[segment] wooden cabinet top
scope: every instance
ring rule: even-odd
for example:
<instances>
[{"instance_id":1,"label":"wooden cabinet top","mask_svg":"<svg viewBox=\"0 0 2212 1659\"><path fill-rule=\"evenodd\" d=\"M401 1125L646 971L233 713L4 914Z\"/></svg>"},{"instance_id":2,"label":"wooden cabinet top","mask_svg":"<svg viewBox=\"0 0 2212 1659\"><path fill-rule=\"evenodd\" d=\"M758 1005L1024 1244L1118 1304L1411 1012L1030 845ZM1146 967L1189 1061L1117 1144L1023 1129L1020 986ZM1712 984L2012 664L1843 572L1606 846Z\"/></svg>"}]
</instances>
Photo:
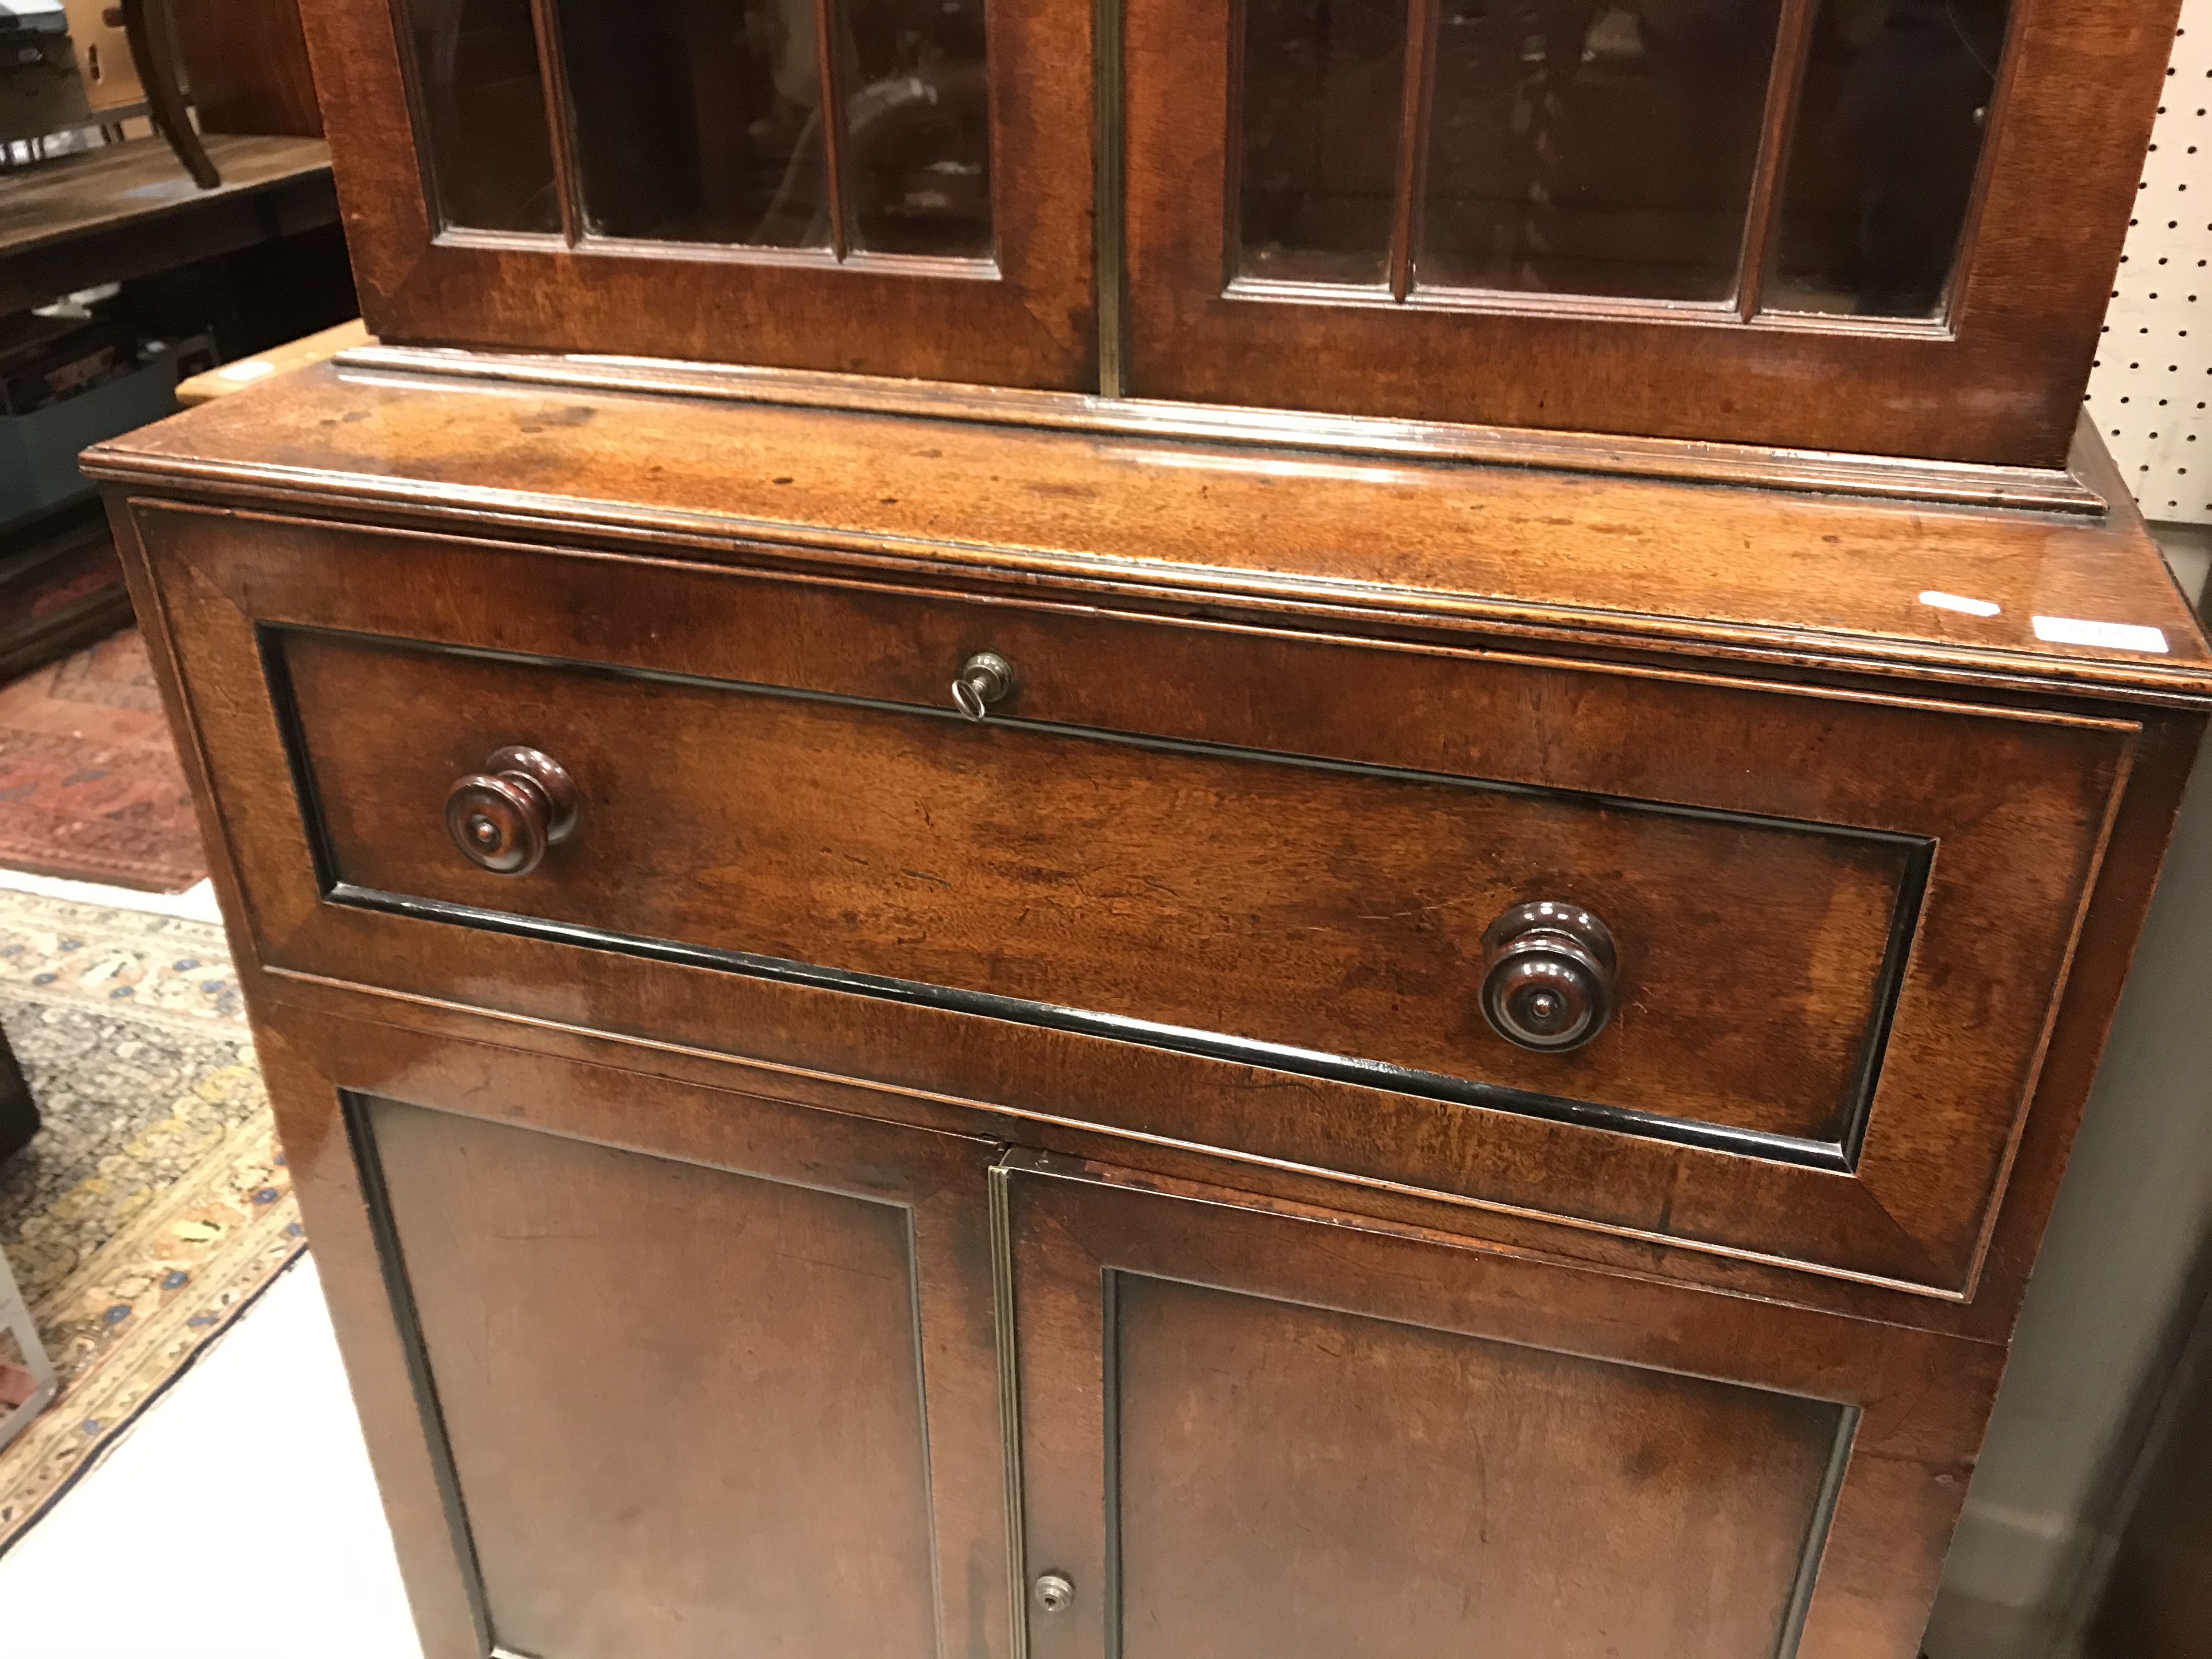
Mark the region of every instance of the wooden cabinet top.
<instances>
[{"instance_id":1,"label":"wooden cabinet top","mask_svg":"<svg viewBox=\"0 0 2212 1659\"><path fill-rule=\"evenodd\" d=\"M414 375L321 364L88 451L88 472L143 487L451 526L473 534L670 549L706 559L860 567L888 581L1046 586L1078 603L1284 618L1324 630L1406 629L1510 635L1542 648L1734 659L1800 676L1826 669L2165 702L2212 698L2212 653L2139 520L1866 501L1814 495L1115 434L1082 435L975 422Z\"/></svg>"},{"instance_id":2,"label":"wooden cabinet top","mask_svg":"<svg viewBox=\"0 0 2212 1659\"><path fill-rule=\"evenodd\" d=\"M368 325L391 343L689 360L1350 416L2063 469L2161 82L2179 0L307 0L304 9Z\"/></svg>"}]
</instances>

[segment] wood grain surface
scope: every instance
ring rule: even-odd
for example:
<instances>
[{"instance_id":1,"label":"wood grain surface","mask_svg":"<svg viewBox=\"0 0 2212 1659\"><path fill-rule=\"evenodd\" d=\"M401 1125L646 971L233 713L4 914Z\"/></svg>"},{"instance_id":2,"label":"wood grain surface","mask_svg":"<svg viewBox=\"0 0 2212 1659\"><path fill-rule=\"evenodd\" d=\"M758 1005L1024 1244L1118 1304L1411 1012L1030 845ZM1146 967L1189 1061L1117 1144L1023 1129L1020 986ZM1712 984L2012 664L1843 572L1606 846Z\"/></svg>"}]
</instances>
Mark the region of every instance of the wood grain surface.
<instances>
[{"instance_id":1,"label":"wood grain surface","mask_svg":"<svg viewBox=\"0 0 2212 1659\"><path fill-rule=\"evenodd\" d=\"M936 1650L927 1471L908 1212L900 1206L377 1100L366 1115L495 1633L514 1650L611 1659L639 1652L704 1656L732 1650L925 1656Z\"/></svg>"},{"instance_id":2,"label":"wood grain surface","mask_svg":"<svg viewBox=\"0 0 2212 1659\"><path fill-rule=\"evenodd\" d=\"M160 137L134 139L66 156L13 178L0 204L0 307L13 310L51 303L58 293L145 276L332 222L338 217L327 149L317 139L211 133L202 141L222 179L219 188L202 191Z\"/></svg>"},{"instance_id":3,"label":"wood grain surface","mask_svg":"<svg viewBox=\"0 0 2212 1659\"><path fill-rule=\"evenodd\" d=\"M1094 1124L1715 1248L1771 1255L1955 1295L1970 1294L2088 888L2140 738L2135 721L1942 704L1430 649L1379 649L1297 635L774 580L733 571L476 546L461 558L441 541L149 510L142 520L222 794L241 802L295 801L294 771L263 654L270 626L327 629L930 706L970 651L991 642L1027 671L1015 718L1911 836L1939 847L1859 1157L1850 1176L1356 1085L1340 1107L1332 1082L1235 1064L1103 1042L1094 1068L1083 1036L736 973L693 994L645 961L330 902L300 808L236 814L231 823L263 957L283 969L724 1049L967 1098L1033 1116ZM456 764L474 768L501 744L524 740L560 755L589 794L594 775L624 778L621 734L587 719L557 732L499 709L496 722L454 732ZM484 906L521 909L507 879L476 872L452 855ZM447 756L411 820L435 848ZM1176 839L1148 853L1156 878L1171 882L1190 857ZM1692 1018L1698 1030L1736 1017L1732 988ZM614 1002L592 985L602 977L634 988ZM1682 1061L1712 1045L1677 1032ZM1792 765L1747 766L1749 754L1794 757Z\"/></svg>"},{"instance_id":4,"label":"wood grain surface","mask_svg":"<svg viewBox=\"0 0 2212 1659\"><path fill-rule=\"evenodd\" d=\"M1887 968L1893 926L1912 927L1923 843L1761 819L1689 816L1603 797L1481 787L1437 774L1349 770L1259 750L1191 751L957 718L951 712L803 699L366 645L346 637L293 633L281 644L333 880L374 890L1234 1036L1834 1146L1850 1135L1893 988ZM1625 952L1620 1015L1585 1053L1534 1055L1492 1032L1477 1007L1485 927L1514 904L1549 896L1589 905L1609 921ZM589 822L528 877L492 877L457 855L438 805L507 726L535 734L580 779Z\"/></svg>"},{"instance_id":5,"label":"wood grain surface","mask_svg":"<svg viewBox=\"0 0 2212 1659\"><path fill-rule=\"evenodd\" d=\"M1003 1654L1009 1605L996 1341L984 1185L988 1144L481 1047L380 1042L373 1060L312 1023L280 1019L256 1031L428 1659L484 1652L488 1641L529 1653L705 1655L738 1646L803 1654Z\"/></svg>"},{"instance_id":6,"label":"wood grain surface","mask_svg":"<svg viewBox=\"0 0 2212 1659\"><path fill-rule=\"evenodd\" d=\"M390 9L336 0L306 0L301 10L343 207L364 318L372 333L392 342L616 353L1079 389L1095 383L1091 9L1057 0L994 0L988 72L994 258L981 261L857 255L589 238L573 246L558 237L450 229L441 221L411 130L404 50Z\"/></svg>"},{"instance_id":7,"label":"wood grain surface","mask_svg":"<svg viewBox=\"0 0 2212 1659\"><path fill-rule=\"evenodd\" d=\"M1669 1659L1769 1659L1784 1637L1806 1541L1822 1529L1824 1480L1847 1413L1835 1404L1118 1269L1107 1278L1117 1569L1122 1653L1136 1659L1203 1653L1254 1659L1306 1648L1407 1659L1498 1641L1533 1659L1573 1659L1613 1644Z\"/></svg>"},{"instance_id":8,"label":"wood grain surface","mask_svg":"<svg viewBox=\"0 0 2212 1659\"><path fill-rule=\"evenodd\" d=\"M1001 1171L1018 1350L1026 1572L1063 1571L1079 1588L1070 1612L1030 1621L1035 1659L1206 1651L1256 1656L1327 1630L1380 1659L1452 1650L1503 1637L1515 1653L1570 1659L1607 1647L1699 1659L1787 1651L1801 1615L1805 1659L1906 1659L1916 1651L2002 1350L1574 1270L1225 1192L1018 1152ZM1847 1436L1840 1480L1824 1492L1831 1454ZM1218 1505L1242 1499L1233 1525Z\"/></svg>"},{"instance_id":9,"label":"wood grain surface","mask_svg":"<svg viewBox=\"0 0 2212 1659\"><path fill-rule=\"evenodd\" d=\"M205 131L230 134L287 135L320 139L324 130L295 0L197 0L176 9L174 26L202 127Z\"/></svg>"},{"instance_id":10,"label":"wood grain surface","mask_svg":"<svg viewBox=\"0 0 2212 1659\"><path fill-rule=\"evenodd\" d=\"M1547 1659L1611 1642L1685 1659L1796 1650L1807 1659L1912 1659L2023 1291L2212 695L2212 658L2136 519L1923 507L1200 441L319 366L101 449L94 458L203 815L268 1072L429 1656L764 1648L1098 1659L1111 1650L1271 1654L1328 1627L1391 1656L1494 1638ZM1605 911L1623 942L1618 1024L1578 1054L1506 1051L1456 1000L1486 911L1542 885ZM1769 1131L1830 1133L1852 1031L1874 1031L1885 940L1904 958L1863 1138L1833 1168L1326 1070L1247 1040L1406 1058L1483 1083L1573 1076L1575 1097ZM556 755L584 796L580 827L526 878L477 870L444 837L445 790L516 742ZM981 649L1015 664L1019 688L975 726L948 708L951 678ZM1066 1612L1032 1593L1048 1571L1073 1581Z\"/></svg>"},{"instance_id":11,"label":"wood grain surface","mask_svg":"<svg viewBox=\"0 0 2212 1659\"><path fill-rule=\"evenodd\" d=\"M632 543L695 558L854 565L1019 591L1036 585L1217 613L1294 615L1312 625L1352 631L1417 624L1595 648L1742 653L1786 671L1826 664L1949 678L2212 697L2212 653L2132 508L2100 521L2021 513L1906 507L1763 490L1140 439L1088 439L974 423L536 387L363 373L323 365L94 447L84 463L94 474L348 514L422 518L478 533ZM2041 637L2038 615L2155 629L2162 653ZM1970 602L1972 612L1926 601L1929 593Z\"/></svg>"},{"instance_id":12,"label":"wood grain surface","mask_svg":"<svg viewBox=\"0 0 2212 1659\"><path fill-rule=\"evenodd\" d=\"M1231 132L1238 9L1224 0L1129 0L1126 26L1129 386L1145 397L2045 465L2063 463L2087 375L2171 45L2177 6L2021 0L2012 8L2003 80L1990 112L1987 166L1947 314L1934 323L1771 315L1743 322L1734 309L1531 295L1448 294L1427 304L1394 302L1387 286L1362 296L1280 283L1257 290L1224 283L1237 168Z\"/></svg>"}]
</instances>

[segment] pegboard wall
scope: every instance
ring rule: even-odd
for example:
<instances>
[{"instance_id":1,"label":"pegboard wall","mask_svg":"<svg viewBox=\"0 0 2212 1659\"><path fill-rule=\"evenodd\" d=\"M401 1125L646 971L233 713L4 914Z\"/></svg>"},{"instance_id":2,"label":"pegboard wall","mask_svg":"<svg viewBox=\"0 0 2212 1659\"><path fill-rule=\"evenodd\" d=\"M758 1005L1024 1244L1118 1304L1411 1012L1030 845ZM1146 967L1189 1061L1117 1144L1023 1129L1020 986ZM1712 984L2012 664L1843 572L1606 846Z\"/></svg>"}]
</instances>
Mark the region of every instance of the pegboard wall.
<instances>
[{"instance_id":1,"label":"pegboard wall","mask_svg":"<svg viewBox=\"0 0 2212 1659\"><path fill-rule=\"evenodd\" d=\"M2212 0L2185 0L2178 37L2095 369L2090 380L2087 404L2148 518L2154 521L2212 525Z\"/></svg>"}]
</instances>

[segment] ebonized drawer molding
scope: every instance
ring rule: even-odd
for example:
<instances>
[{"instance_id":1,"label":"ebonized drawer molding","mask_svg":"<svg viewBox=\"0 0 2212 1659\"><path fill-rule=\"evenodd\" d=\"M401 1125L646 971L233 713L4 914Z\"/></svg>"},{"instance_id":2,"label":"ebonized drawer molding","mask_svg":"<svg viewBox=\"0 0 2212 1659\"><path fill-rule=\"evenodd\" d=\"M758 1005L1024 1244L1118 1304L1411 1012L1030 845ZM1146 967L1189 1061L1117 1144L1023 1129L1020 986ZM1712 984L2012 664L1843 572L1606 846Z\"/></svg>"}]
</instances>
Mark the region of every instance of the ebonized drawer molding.
<instances>
[{"instance_id":1,"label":"ebonized drawer molding","mask_svg":"<svg viewBox=\"0 0 2212 1659\"><path fill-rule=\"evenodd\" d=\"M518 901L515 908L382 887L356 880L330 830L327 787L319 784L287 656L287 642L315 642L342 653L372 652L375 661L460 662L523 676L516 700L531 707L527 676L549 672L572 684L687 688L728 700L729 741L742 744L749 698L764 697L891 717L957 726L957 715L945 709L625 667L346 635L335 630L265 629L260 641L325 897L343 905L1160 1048L1170 1051L1820 1169L1850 1171L1859 1154L1903 970L1936 848L1929 838L1211 744L1150 738L1035 720L994 718L994 728L1065 742L1111 745L1130 755L1308 769L1328 780L1468 791L1477 796L1736 831L1747 836L1806 836L1856 844L1899 873L1862 1036L1844 1073L1831 1136L1793 1135L1610 1099L1588 1098L1165 1020L748 950L711 939L635 932L582 919L586 912L618 913L629 896L615 889L579 899L526 876L489 890ZM583 836L659 837L673 829L656 810L644 823L623 823L603 806ZM1723 914L1710 946L1723 952L1743 937ZM436 737L409 720L397 742L410 749ZM456 856L450 860L460 886L484 887ZM536 914L535 905L567 903L573 915ZM1553 884L1588 890L1589 882L1553 875ZM1752 976L1742 988L1749 1003L1765 988ZM1462 1011L1476 994L1472 981L1459 988ZM1757 933L1757 916L1745 919L1743 933Z\"/></svg>"},{"instance_id":2,"label":"ebonized drawer molding","mask_svg":"<svg viewBox=\"0 0 2212 1659\"><path fill-rule=\"evenodd\" d=\"M2143 732L2133 720L1372 640L703 565L139 505L136 521L216 797L254 806L226 820L255 954L270 972L359 985L927 1095L1008 1119L1081 1127L1960 1298L1972 1295L2073 951ZM1534 1052L1483 993L1504 959L1486 933L1532 900L1592 913L1617 945L1599 1018L1565 1051ZM574 782L574 829L511 755L536 749ZM954 711L952 682L988 652L1014 672L975 691L981 722ZM449 838L449 797L464 828L519 854Z\"/></svg>"}]
</instances>

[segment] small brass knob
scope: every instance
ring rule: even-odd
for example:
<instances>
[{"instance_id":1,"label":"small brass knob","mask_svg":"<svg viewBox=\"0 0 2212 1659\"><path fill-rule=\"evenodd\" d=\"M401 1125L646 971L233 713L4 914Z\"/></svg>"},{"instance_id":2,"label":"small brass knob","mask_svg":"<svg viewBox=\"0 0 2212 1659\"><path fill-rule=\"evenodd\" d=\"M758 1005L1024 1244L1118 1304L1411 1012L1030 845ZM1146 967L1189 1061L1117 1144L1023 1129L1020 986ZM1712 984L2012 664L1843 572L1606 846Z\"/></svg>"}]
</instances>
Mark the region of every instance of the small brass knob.
<instances>
[{"instance_id":1,"label":"small brass knob","mask_svg":"<svg viewBox=\"0 0 2212 1659\"><path fill-rule=\"evenodd\" d=\"M1045 1613L1064 1613L1073 1602L1075 1589L1071 1580L1061 1572L1049 1571L1040 1575L1034 1582L1033 1591L1037 1605Z\"/></svg>"},{"instance_id":2,"label":"small brass knob","mask_svg":"<svg viewBox=\"0 0 2212 1659\"><path fill-rule=\"evenodd\" d=\"M1482 1012L1501 1036L1522 1048L1541 1052L1562 1052L1584 1046L1601 1031L1613 1012L1616 954L1611 933L1595 915L1577 905L1547 899L1514 905L1492 923L1484 936L1486 966L1480 996Z\"/></svg>"},{"instance_id":3,"label":"small brass knob","mask_svg":"<svg viewBox=\"0 0 2212 1659\"><path fill-rule=\"evenodd\" d=\"M1012 697L1018 687L1012 665L998 653L987 651L975 653L967 659L951 688L955 707L970 720L984 720L989 709Z\"/></svg>"},{"instance_id":4,"label":"small brass knob","mask_svg":"<svg viewBox=\"0 0 2212 1659\"><path fill-rule=\"evenodd\" d=\"M550 848L562 843L574 834L579 816L580 793L569 773L549 756L531 747L508 746L490 755L483 772L465 776L453 784L445 804L445 823L456 847L478 867L502 875L525 875L538 867Z\"/></svg>"}]
</instances>

